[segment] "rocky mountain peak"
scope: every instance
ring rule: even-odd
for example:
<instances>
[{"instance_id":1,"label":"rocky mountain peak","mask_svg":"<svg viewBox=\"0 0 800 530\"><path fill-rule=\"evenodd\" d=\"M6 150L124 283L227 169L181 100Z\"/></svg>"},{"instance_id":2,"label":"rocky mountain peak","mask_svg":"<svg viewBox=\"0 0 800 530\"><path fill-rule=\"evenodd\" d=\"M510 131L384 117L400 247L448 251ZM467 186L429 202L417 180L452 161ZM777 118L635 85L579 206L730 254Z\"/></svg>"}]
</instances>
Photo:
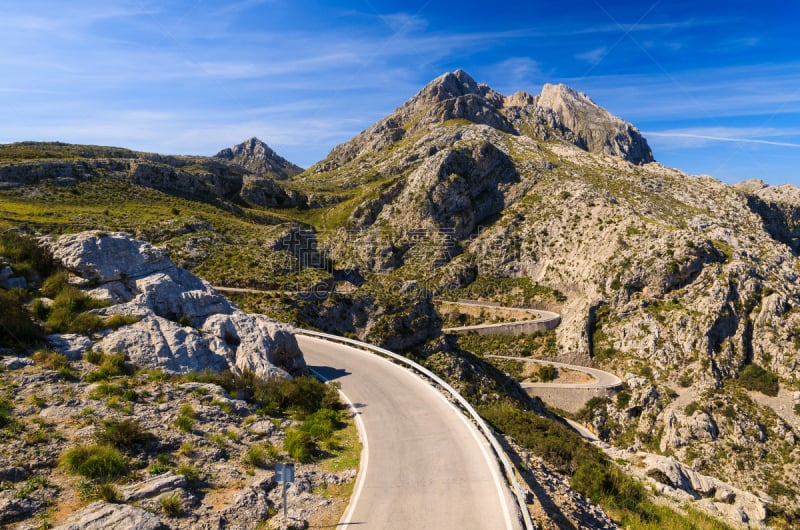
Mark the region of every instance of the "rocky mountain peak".
<instances>
[{"instance_id":1,"label":"rocky mountain peak","mask_svg":"<svg viewBox=\"0 0 800 530\"><path fill-rule=\"evenodd\" d=\"M300 173L304 170L280 156L264 142L254 136L237 145L222 150L213 157L235 163L257 175L270 176L280 179L285 179Z\"/></svg>"},{"instance_id":2,"label":"rocky mountain peak","mask_svg":"<svg viewBox=\"0 0 800 530\"><path fill-rule=\"evenodd\" d=\"M613 115L590 99L587 95L562 84L557 85L545 84L540 95L536 99L536 116L558 132L564 137L576 145L591 152L599 152L620 157L635 164L642 164L654 161L651 150L646 140L634 126Z\"/></svg>"}]
</instances>

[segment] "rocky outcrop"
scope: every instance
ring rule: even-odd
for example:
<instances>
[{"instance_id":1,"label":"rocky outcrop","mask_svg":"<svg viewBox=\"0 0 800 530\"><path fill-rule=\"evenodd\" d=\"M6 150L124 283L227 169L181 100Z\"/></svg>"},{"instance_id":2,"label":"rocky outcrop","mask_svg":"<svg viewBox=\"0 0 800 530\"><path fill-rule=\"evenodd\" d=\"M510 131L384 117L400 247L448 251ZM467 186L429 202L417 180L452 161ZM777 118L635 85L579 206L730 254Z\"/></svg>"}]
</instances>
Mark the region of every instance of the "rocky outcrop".
<instances>
[{"instance_id":1,"label":"rocky outcrop","mask_svg":"<svg viewBox=\"0 0 800 530\"><path fill-rule=\"evenodd\" d=\"M657 483L656 488L660 493L681 499L681 493L694 500L703 499L697 504L700 508L718 517L722 517L740 524L745 524L749 528L765 528L768 514L767 505L773 500L769 498L764 499L734 487L715 478L698 473L672 458L649 454L643 460L645 474Z\"/></svg>"},{"instance_id":2,"label":"rocky outcrop","mask_svg":"<svg viewBox=\"0 0 800 530\"><path fill-rule=\"evenodd\" d=\"M545 84L540 95L534 99L534 116L562 137L581 148L594 153L602 153L618 157L635 164L642 164L654 161L652 153L646 141L634 126L614 116L591 100L588 96L564 85Z\"/></svg>"},{"instance_id":3,"label":"rocky outcrop","mask_svg":"<svg viewBox=\"0 0 800 530\"><path fill-rule=\"evenodd\" d=\"M432 126L460 120L487 126L511 135L528 134L546 140L554 137L565 140L585 150L621 158L635 164L653 162L652 153L646 141L634 126L612 115L583 94L563 85L545 85L541 95L534 97L521 91L509 97L505 97L484 84L479 84L462 69L435 78L414 96L388 116L346 143L335 147L325 159L311 168L312 172L328 171L346 164L367 153L374 153L403 140L431 130Z\"/></svg>"},{"instance_id":4,"label":"rocky outcrop","mask_svg":"<svg viewBox=\"0 0 800 530\"><path fill-rule=\"evenodd\" d=\"M280 156L265 143L257 138L253 137L233 147L224 149L217 153L214 158L226 161L241 166L253 174L261 176L267 176L279 179L285 179L300 173L304 170Z\"/></svg>"},{"instance_id":5,"label":"rocky outcrop","mask_svg":"<svg viewBox=\"0 0 800 530\"><path fill-rule=\"evenodd\" d=\"M301 373L305 364L293 335L287 327L261 315L246 314L202 280L185 270L175 266L162 250L122 233L81 232L47 242L55 259L62 265L92 286L90 293L106 296L114 305L95 311L104 316L119 314L136 316L140 321L108 333L94 348L103 351L125 353L131 362L140 367L159 367L170 373L230 369L236 373L249 370L262 377ZM93 342L86 336L50 336L49 343L72 358L78 358Z\"/></svg>"},{"instance_id":6,"label":"rocky outcrop","mask_svg":"<svg viewBox=\"0 0 800 530\"><path fill-rule=\"evenodd\" d=\"M160 518L144 509L124 504L115 504L97 501L76 512L62 525L54 527L58 530L163 530L169 528Z\"/></svg>"}]
</instances>

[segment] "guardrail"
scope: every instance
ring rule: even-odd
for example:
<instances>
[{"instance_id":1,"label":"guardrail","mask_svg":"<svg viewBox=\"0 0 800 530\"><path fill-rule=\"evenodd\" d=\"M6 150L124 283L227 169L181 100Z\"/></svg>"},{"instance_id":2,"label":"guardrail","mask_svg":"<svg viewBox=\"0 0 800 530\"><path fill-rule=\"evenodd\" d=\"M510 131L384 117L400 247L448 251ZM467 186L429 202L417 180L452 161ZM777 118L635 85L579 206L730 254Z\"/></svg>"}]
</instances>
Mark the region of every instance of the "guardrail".
<instances>
[{"instance_id":1,"label":"guardrail","mask_svg":"<svg viewBox=\"0 0 800 530\"><path fill-rule=\"evenodd\" d=\"M469 415L489 443L502 465L504 472L517 500L526 530L533 530L534 526L527 507L525 492L517 479L514 468L493 432L483 419L464 397L459 394L452 386L431 371L417 363L405 357L385 349L352 339L315 331L301 329L297 328L297 333L317 337L350 345L377 353L402 363L427 377L448 392Z\"/></svg>"}]
</instances>

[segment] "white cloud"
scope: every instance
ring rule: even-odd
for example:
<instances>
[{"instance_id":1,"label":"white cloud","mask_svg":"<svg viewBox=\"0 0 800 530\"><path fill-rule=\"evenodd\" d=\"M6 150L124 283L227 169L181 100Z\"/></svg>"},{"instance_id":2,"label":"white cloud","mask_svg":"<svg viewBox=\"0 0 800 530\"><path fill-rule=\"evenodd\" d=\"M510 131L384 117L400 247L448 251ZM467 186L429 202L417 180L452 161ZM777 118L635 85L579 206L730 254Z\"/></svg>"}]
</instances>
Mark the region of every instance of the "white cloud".
<instances>
[{"instance_id":1,"label":"white cloud","mask_svg":"<svg viewBox=\"0 0 800 530\"><path fill-rule=\"evenodd\" d=\"M589 51L575 55L576 58L587 62L593 65L599 64L602 60L608 53L608 48L604 46L603 47L599 47Z\"/></svg>"}]
</instances>

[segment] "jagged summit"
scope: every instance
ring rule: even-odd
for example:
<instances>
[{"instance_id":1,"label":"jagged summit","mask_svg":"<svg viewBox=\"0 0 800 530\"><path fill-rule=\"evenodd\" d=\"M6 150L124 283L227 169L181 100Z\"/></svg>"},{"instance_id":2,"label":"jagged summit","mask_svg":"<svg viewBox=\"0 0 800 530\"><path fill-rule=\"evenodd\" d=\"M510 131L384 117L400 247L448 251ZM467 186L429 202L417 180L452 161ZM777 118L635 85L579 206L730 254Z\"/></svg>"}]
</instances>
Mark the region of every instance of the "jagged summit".
<instances>
[{"instance_id":1,"label":"jagged summit","mask_svg":"<svg viewBox=\"0 0 800 530\"><path fill-rule=\"evenodd\" d=\"M279 179L285 179L300 173L303 169L280 156L264 142L254 136L237 145L222 150L213 157L235 163L258 175L269 176Z\"/></svg>"},{"instance_id":2,"label":"jagged summit","mask_svg":"<svg viewBox=\"0 0 800 530\"><path fill-rule=\"evenodd\" d=\"M654 161L649 145L634 126L613 115L590 99L587 95L562 84L557 85L545 84L540 95L535 99L538 115L549 126L561 132L564 136L572 139L573 143L591 152L600 152L623 158L635 164L641 164Z\"/></svg>"},{"instance_id":3,"label":"jagged summit","mask_svg":"<svg viewBox=\"0 0 800 530\"><path fill-rule=\"evenodd\" d=\"M508 98L485 84L478 83L465 71L457 70L442 75L433 80L391 114L357 136L352 140L333 149L327 159L316 165L315 170L327 171L369 152L376 152L405 138L453 120L461 120L487 126L512 135L526 135L545 140L560 139L588 151L618 157L635 164L642 164L655 161L646 140L634 126L613 115L595 103L587 96L564 85L544 85L541 95L534 96L520 90Z\"/></svg>"}]
</instances>

